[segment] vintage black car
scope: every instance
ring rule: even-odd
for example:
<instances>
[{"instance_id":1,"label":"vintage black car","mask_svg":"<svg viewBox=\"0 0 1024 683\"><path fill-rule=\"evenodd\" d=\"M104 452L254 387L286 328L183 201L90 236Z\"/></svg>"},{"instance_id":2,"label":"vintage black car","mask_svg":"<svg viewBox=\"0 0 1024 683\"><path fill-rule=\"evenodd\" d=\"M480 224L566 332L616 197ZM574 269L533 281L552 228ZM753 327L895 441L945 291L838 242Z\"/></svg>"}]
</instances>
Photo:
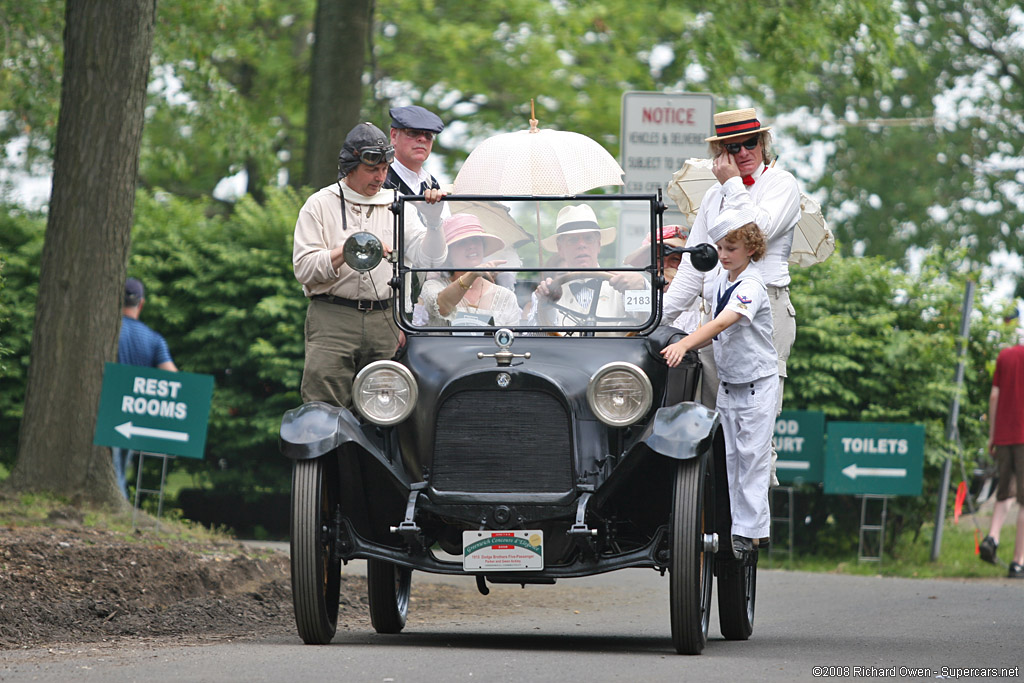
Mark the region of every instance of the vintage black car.
<instances>
[{"instance_id":1,"label":"vintage black car","mask_svg":"<svg viewBox=\"0 0 1024 683\"><path fill-rule=\"evenodd\" d=\"M485 232L500 237L506 251L476 255L476 262L427 266L405 262L401 238L415 198L401 197L393 208L396 224L394 323L407 340L393 359L370 364L355 379L353 410L312 402L284 414L281 430L282 452L293 461L291 537L292 579L298 633L307 644L328 643L336 632L341 564L366 559L370 613L375 631L395 634L405 627L413 571L472 576L484 595L490 583L541 584L633 567L668 572L672 641L678 653L699 654L707 642L713 575L718 577L718 609L725 638L748 639L753 623L757 551L737 560L732 554L723 437L717 413L693 401L702 367L692 352L679 368L669 369L658 352L681 332L662 323L661 246L657 241L664 207L658 195L581 195L569 197L448 197L452 214L475 214ZM519 311L510 324L492 309L465 306L439 321L438 291L479 280L512 293ZM563 231L568 214L594 216L601 239L595 262L573 253L554 251L556 226ZM363 233L349 239L348 263L370 268L379 260L380 243ZM653 239L647 266L622 266L624 254L637 248L645 234ZM690 246L686 258L706 271L718 261L713 246ZM562 294L557 300L534 294L540 283ZM487 270L486 278L466 277Z\"/></svg>"}]
</instances>

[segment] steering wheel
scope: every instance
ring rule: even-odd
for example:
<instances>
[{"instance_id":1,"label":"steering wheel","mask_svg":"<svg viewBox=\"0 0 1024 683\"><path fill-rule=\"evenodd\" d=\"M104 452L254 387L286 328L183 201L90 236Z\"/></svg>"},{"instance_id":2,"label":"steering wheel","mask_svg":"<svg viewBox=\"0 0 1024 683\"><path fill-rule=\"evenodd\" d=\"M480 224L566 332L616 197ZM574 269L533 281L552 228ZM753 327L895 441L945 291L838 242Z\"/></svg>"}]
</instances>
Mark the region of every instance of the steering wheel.
<instances>
[{"instance_id":1,"label":"steering wheel","mask_svg":"<svg viewBox=\"0 0 1024 683\"><path fill-rule=\"evenodd\" d=\"M576 327L591 327L599 324L607 325L635 323L636 319L632 317L619 317L597 316L597 308L600 302L600 287L590 287L594 293L587 311L579 311L569 308L542 296L538 297L540 308L549 307L559 312ZM608 281L617 274L606 271L570 271L552 277L552 288L556 286L563 289L562 297L566 296L565 287L567 283L576 280L593 280Z\"/></svg>"}]
</instances>

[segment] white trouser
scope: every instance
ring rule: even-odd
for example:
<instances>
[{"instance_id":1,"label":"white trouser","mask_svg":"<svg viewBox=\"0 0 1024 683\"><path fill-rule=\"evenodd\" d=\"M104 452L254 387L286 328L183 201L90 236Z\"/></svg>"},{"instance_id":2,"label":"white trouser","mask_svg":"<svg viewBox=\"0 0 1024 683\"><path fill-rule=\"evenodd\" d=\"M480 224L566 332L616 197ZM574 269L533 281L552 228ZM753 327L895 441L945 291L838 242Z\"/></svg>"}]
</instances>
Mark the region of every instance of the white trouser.
<instances>
[{"instance_id":1,"label":"white trouser","mask_svg":"<svg viewBox=\"0 0 1024 683\"><path fill-rule=\"evenodd\" d=\"M779 381L775 374L763 378L738 384L720 383L717 399L717 409L720 414L725 439L726 463L732 518L732 534L756 539L770 536L770 517L768 495L771 472L772 439Z\"/></svg>"}]
</instances>

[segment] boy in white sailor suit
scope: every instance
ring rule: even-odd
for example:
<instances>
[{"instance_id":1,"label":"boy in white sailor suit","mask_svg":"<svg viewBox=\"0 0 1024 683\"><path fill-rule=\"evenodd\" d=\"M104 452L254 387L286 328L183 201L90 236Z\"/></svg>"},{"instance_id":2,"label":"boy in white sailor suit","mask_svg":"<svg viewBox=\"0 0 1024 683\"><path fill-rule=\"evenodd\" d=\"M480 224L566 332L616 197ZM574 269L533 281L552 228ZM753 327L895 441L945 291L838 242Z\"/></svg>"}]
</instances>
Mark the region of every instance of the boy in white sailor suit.
<instances>
[{"instance_id":1,"label":"boy in white sailor suit","mask_svg":"<svg viewBox=\"0 0 1024 683\"><path fill-rule=\"evenodd\" d=\"M769 536L770 520L768 500L773 429L778 389L778 358L772 342L773 326L770 304L765 283L754 261L763 257L766 247L763 233L756 227L754 213L745 209L728 209L721 212L709 230L709 236L717 245L722 271L703 295L715 308L715 317L693 333L666 347L661 352L670 368L678 365L687 351L705 346L713 341L713 351L721 382L716 400L726 442L726 460L732 519L733 552L739 559L752 550L756 540Z\"/></svg>"}]
</instances>

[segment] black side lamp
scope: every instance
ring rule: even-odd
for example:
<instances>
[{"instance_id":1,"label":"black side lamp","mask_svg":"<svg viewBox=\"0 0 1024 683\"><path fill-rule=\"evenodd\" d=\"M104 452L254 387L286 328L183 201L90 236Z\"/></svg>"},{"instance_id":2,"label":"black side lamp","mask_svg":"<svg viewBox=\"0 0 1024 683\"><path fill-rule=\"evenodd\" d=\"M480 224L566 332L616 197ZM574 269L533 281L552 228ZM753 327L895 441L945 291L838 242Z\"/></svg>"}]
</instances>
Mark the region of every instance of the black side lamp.
<instances>
[{"instance_id":1,"label":"black side lamp","mask_svg":"<svg viewBox=\"0 0 1024 683\"><path fill-rule=\"evenodd\" d=\"M711 270L718 264L719 260L717 250L714 245L708 243L704 243L691 247L664 247L664 254L683 253L688 253L691 255L690 262L698 271L707 272Z\"/></svg>"},{"instance_id":2,"label":"black side lamp","mask_svg":"<svg viewBox=\"0 0 1024 683\"><path fill-rule=\"evenodd\" d=\"M351 268L359 272L367 272L375 268L382 261L384 253L381 241L372 233L363 231L352 234L344 243L343 252L344 262Z\"/></svg>"}]
</instances>

